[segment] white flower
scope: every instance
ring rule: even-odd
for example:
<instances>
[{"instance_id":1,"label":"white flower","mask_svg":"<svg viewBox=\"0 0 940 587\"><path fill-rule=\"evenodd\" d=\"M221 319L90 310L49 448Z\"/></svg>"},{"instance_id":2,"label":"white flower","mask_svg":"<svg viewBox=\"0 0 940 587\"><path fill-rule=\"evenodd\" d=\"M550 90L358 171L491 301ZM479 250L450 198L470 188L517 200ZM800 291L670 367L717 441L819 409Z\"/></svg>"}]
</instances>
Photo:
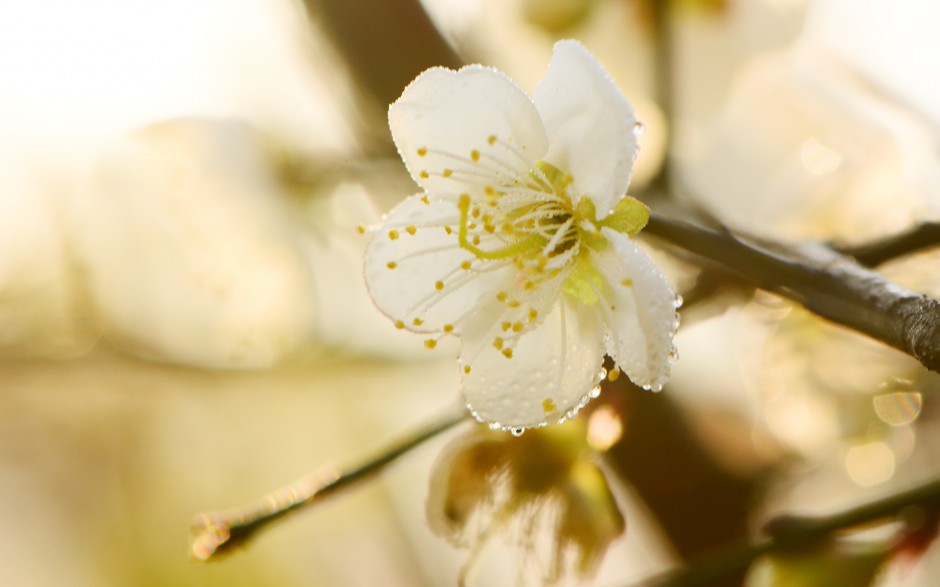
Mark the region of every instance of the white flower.
<instances>
[{"instance_id":1,"label":"white flower","mask_svg":"<svg viewBox=\"0 0 940 587\"><path fill-rule=\"evenodd\" d=\"M426 346L433 349L444 335L460 337L460 374L468 407L476 418L496 428L520 430L566 420L597 394L605 352L638 385L659 390L668 376L676 327L675 295L662 273L630 238L646 224L648 209L625 195L637 149L633 110L594 57L576 41L556 43L550 67L532 99L502 72L474 64L455 72L441 67L427 70L409 85L389 110L390 127L401 156L423 192L407 199L390 212L372 238L365 255L365 277L374 302L397 326L428 335Z\"/></svg>"}]
</instances>

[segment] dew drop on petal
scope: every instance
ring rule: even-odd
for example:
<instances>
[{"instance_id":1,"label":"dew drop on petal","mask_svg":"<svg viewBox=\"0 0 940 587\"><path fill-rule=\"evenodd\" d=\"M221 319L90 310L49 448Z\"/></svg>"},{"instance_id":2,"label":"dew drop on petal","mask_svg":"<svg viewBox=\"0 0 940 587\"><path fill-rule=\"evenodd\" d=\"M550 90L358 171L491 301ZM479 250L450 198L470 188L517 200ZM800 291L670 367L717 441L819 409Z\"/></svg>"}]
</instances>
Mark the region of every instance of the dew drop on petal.
<instances>
[{"instance_id":1,"label":"dew drop on petal","mask_svg":"<svg viewBox=\"0 0 940 587\"><path fill-rule=\"evenodd\" d=\"M679 294L676 294L676 295L674 299L674 307L679 308L683 305L684 301L683 297Z\"/></svg>"},{"instance_id":2,"label":"dew drop on petal","mask_svg":"<svg viewBox=\"0 0 940 587\"><path fill-rule=\"evenodd\" d=\"M678 351L674 346L670 351L668 355L668 359L670 363L674 363L678 361L679 357L679 355Z\"/></svg>"},{"instance_id":3,"label":"dew drop on petal","mask_svg":"<svg viewBox=\"0 0 940 587\"><path fill-rule=\"evenodd\" d=\"M599 397L601 393L601 387L599 386L594 386L589 393L590 398L595 399Z\"/></svg>"},{"instance_id":4,"label":"dew drop on petal","mask_svg":"<svg viewBox=\"0 0 940 587\"><path fill-rule=\"evenodd\" d=\"M643 122L637 121L634 125L633 129L633 133L635 137L639 137L645 134L646 128Z\"/></svg>"},{"instance_id":5,"label":"dew drop on petal","mask_svg":"<svg viewBox=\"0 0 940 587\"><path fill-rule=\"evenodd\" d=\"M518 437L522 436L526 429L523 427L512 427L509 431L514 437Z\"/></svg>"},{"instance_id":6,"label":"dew drop on petal","mask_svg":"<svg viewBox=\"0 0 940 587\"><path fill-rule=\"evenodd\" d=\"M495 422L490 422L488 425L489 429L494 431L498 431L502 429L502 427L499 423Z\"/></svg>"}]
</instances>

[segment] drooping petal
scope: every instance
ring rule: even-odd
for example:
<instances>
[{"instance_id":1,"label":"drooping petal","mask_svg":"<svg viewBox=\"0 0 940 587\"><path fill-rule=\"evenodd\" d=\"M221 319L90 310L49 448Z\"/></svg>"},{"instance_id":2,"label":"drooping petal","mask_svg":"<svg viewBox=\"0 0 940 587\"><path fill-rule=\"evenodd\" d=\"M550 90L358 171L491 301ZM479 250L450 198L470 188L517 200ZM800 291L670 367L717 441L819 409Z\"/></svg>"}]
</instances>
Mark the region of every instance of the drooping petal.
<instances>
[{"instance_id":1,"label":"drooping petal","mask_svg":"<svg viewBox=\"0 0 940 587\"><path fill-rule=\"evenodd\" d=\"M604 351L602 327L593 311L584 305L561 296L541 325L517 340L509 359L494 341L493 318L483 313L467 325L462 338L461 363L464 369L463 389L469 408L478 419L506 427L531 427L556 422L583 404L599 381Z\"/></svg>"},{"instance_id":2,"label":"drooping petal","mask_svg":"<svg viewBox=\"0 0 940 587\"><path fill-rule=\"evenodd\" d=\"M459 214L455 205L449 202L428 200L424 195L413 195L390 212L373 236L366 250L364 271L367 287L377 307L400 326L418 332L445 332L459 334L462 316L472 311L483 295L496 291L498 283L506 279L505 272L509 268L476 272L479 260L458 244L456 226Z\"/></svg>"},{"instance_id":3,"label":"drooping petal","mask_svg":"<svg viewBox=\"0 0 940 587\"><path fill-rule=\"evenodd\" d=\"M538 85L534 95L534 100L548 133L551 146L545 158L551 164L570 173L574 179L572 195L576 197L586 195L592 198L597 210L598 219L603 219L626 192L638 148L634 128L636 122L632 107L597 60L577 41L567 40L556 43L547 74Z\"/></svg>"},{"instance_id":4,"label":"drooping petal","mask_svg":"<svg viewBox=\"0 0 940 587\"><path fill-rule=\"evenodd\" d=\"M609 245L601 252L593 254L593 264L607 282L596 310L607 326L607 353L636 385L659 390L668 378L672 361L673 340L677 327L677 321L674 291L656 266L635 242L623 234L605 227L601 230Z\"/></svg>"},{"instance_id":5,"label":"drooping petal","mask_svg":"<svg viewBox=\"0 0 940 587\"><path fill-rule=\"evenodd\" d=\"M548 139L537 110L528 95L503 73L477 64L455 71L444 68L433 68L424 72L407 87L402 95L389 109L389 122L393 138L401 156L415 181L433 197L456 198L463 192L479 198L487 185L512 183L514 179L525 180L532 163L544 155L548 147Z\"/></svg>"}]
</instances>

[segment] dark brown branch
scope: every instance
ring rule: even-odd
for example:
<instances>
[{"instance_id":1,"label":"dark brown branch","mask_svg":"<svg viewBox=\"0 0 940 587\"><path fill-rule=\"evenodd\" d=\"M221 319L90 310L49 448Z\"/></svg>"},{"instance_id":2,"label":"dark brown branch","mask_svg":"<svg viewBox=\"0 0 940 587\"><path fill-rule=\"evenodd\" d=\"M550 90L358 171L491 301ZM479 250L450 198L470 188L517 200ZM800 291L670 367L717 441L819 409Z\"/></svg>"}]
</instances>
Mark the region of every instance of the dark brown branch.
<instances>
[{"instance_id":1,"label":"dark brown branch","mask_svg":"<svg viewBox=\"0 0 940 587\"><path fill-rule=\"evenodd\" d=\"M827 247L817 244L788 248L762 243L723 231L712 230L653 214L645 232L662 239L720 267L735 277L755 286L781 295L799 303L819 316L877 339L914 357L930 370L940 372L940 301L902 288Z\"/></svg>"},{"instance_id":2,"label":"dark brown branch","mask_svg":"<svg viewBox=\"0 0 940 587\"><path fill-rule=\"evenodd\" d=\"M940 223L925 223L915 227L909 231L888 237L883 240L867 244L851 247L837 247L839 251L856 259L860 264L870 267L874 267L886 262L923 249L940 246Z\"/></svg>"},{"instance_id":3,"label":"dark brown branch","mask_svg":"<svg viewBox=\"0 0 940 587\"><path fill-rule=\"evenodd\" d=\"M434 437L468 418L465 408L461 407L395 442L372 458L357 466L344 471L329 467L316 472L290 485L268 495L249 506L223 511L205 513L197 516L192 529L194 537L190 553L195 560L206 561L212 557L232 551L234 546L240 546L262 529L294 512L320 502L333 495L373 477L404 455Z\"/></svg>"}]
</instances>

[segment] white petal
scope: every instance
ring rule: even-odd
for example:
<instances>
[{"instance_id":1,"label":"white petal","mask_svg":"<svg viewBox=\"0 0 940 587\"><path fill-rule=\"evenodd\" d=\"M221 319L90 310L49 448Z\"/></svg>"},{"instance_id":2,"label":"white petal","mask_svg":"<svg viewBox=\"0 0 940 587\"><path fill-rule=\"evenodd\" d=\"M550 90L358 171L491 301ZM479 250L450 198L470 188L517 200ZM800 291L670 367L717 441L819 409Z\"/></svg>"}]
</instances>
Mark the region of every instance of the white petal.
<instances>
[{"instance_id":1,"label":"white petal","mask_svg":"<svg viewBox=\"0 0 940 587\"><path fill-rule=\"evenodd\" d=\"M366 250L364 271L367 286L375 304L382 312L408 329L419 332L441 331L447 325L453 326L453 333L460 333L460 317L472 310L484 294L493 294L509 269L478 273L460 268L463 263L469 261L475 265L477 261L471 253L459 247L456 228L449 235L443 225L457 226L458 208L450 202L426 200L419 194L408 198L391 211L372 237Z\"/></svg>"},{"instance_id":2,"label":"white petal","mask_svg":"<svg viewBox=\"0 0 940 587\"><path fill-rule=\"evenodd\" d=\"M539 115L529 96L508 77L496 70L473 64L456 71L443 68L433 68L424 72L407 87L402 95L389 109L389 125L400 154L415 181L430 194L437 197L455 197L462 193L481 194L485 185L526 177L533 161L542 158L548 147L547 137ZM442 177L447 170L453 173Z\"/></svg>"},{"instance_id":3,"label":"white petal","mask_svg":"<svg viewBox=\"0 0 940 587\"><path fill-rule=\"evenodd\" d=\"M608 285L599 304L604 304L596 309L607 325L607 352L636 385L658 390L667 380L672 362L673 340L677 327L674 291L658 268L632 239L606 227L602 231L609 244L603 252L594 254L593 261Z\"/></svg>"},{"instance_id":4,"label":"white petal","mask_svg":"<svg viewBox=\"0 0 940 587\"><path fill-rule=\"evenodd\" d=\"M478 319L467 325L462 340L461 363L471 369L463 377L463 389L469 408L479 419L505 427L532 427L556 422L587 402L590 392L599 383L604 351L602 328L593 311L584 305L561 296L540 327L521 337L513 349L512 358L507 358L493 344L492 318L481 313Z\"/></svg>"},{"instance_id":5,"label":"white petal","mask_svg":"<svg viewBox=\"0 0 940 587\"><path fill-rule=\"evenodd\" d=\"M574 179L574 196L589 196L595 204L599 220L605 217L626 192L638 148L634 128L636 122L632 107L597 60L578 42L569 40L556 43L548 71L537 87L534 100L548 132L551 146L545 160L572 175Z\"/></svg>"}]
</instances>

